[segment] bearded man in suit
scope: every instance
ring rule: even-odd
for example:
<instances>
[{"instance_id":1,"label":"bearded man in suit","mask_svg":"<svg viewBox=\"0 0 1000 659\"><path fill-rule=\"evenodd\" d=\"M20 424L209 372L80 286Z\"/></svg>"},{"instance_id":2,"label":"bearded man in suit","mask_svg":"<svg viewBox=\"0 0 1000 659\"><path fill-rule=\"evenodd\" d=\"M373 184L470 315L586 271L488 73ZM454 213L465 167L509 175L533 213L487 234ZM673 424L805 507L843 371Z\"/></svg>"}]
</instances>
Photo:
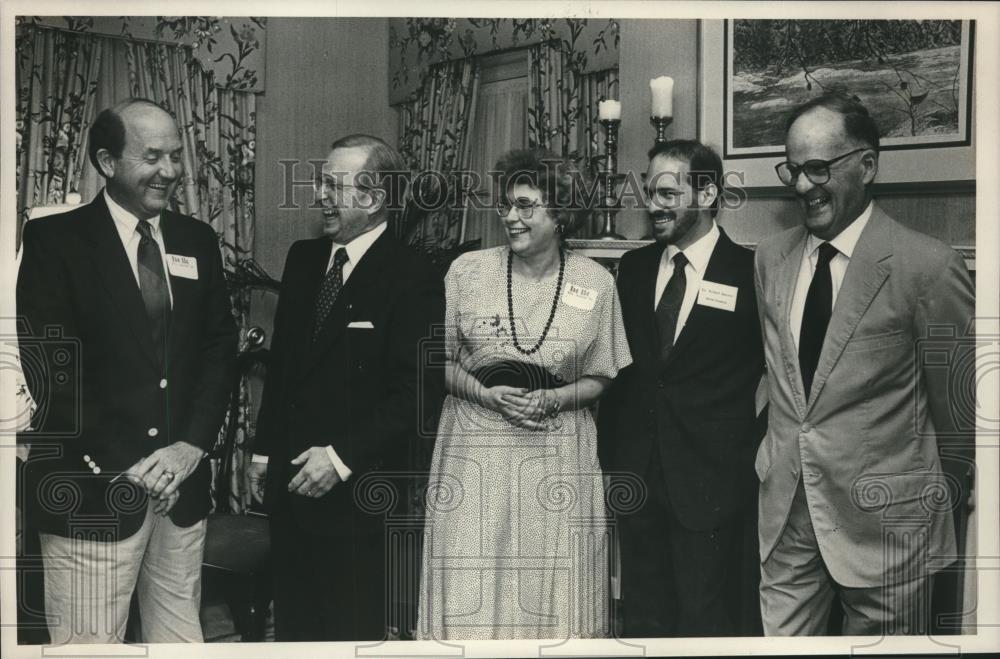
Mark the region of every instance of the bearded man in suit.
<instances>
[{"instance_id":1,"label":"bearded man in suit","mask_svg":"<svg viewBox=\"0 0 1000 659\"><path fill-rule=\"evenodd\" d=\"M647 496L643 507L620 518L625 636L637 637L680 636L730 636L744 633L740 615L743 535L754 486L752 464L758 436L755 432L755 392L763 370L763 355L752 275L752 252L734 243L715 221L723 192L722 162L714 151L695 140L673 140L652 148L645 183L650 223L656 242L623 256L617 281L633 364L619 374L601 408L601 460L605 470L634 473L643 479Z\"/></svg>"}]
</instances>

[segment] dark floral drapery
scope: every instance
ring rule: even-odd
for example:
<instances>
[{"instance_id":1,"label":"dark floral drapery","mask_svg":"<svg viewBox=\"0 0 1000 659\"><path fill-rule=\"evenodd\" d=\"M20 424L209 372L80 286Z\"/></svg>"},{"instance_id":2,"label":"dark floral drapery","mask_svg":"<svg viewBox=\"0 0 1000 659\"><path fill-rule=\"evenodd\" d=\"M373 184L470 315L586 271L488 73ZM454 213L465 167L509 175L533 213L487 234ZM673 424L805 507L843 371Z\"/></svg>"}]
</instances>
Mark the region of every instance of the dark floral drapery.
<instances>
[{"instance_id":1,"label":"dark floral drapery","mask_svg":"<svg viewBox=\"0 0 1000 659\"><path fill-rule=\"evenodd\" d=\"M586 55L566 42L548 42L529 48L529 88L527 118L527 141L530 148L544 148L576 162L579 168L594 174L593 158L602 152L603 135L598 120L598 104L601 100L618 98L618 69L585 72ZM592 235L597 229L597 218L591 218L591 226L580 228L579 236Z\"/></svg>"},{"instance_id":2,"label":"dark floral drapery","mask_svg":"<svg viewBox=\"0 0 1000 659\"><path fill-rule=\"evenodd\" d=\"M443 62L483 55L499 51L551 42L563 44L565 50L575 52L583 74L617 67L619 59L619 26L616 19L536 18L411 18L390 18L390 103L394 105L410 99L422 86L425 77L434 66Z\"/></svg>"},{"instance_id":3,"label":"dark floral drapery","mask_svg":"<svg viewBox=\"0 0 1000 659\"><path fill-rule=\"evenodd\" d=\"M256 96L251 92L221 87L214 72L203 67L192 47L95 35L84 30L55 29L24 20L17 25L16 52L18 213L23 222L31 206L61 204L69 192L79 193L85 202L93 198L104 183L87 159L87 129L99 110L131 95L150 98L175 115L184 143L185 172L170 207L209 223L217 233L226 268L232 270L239 261L253 256ZM248 398L245 383L241 391L232 468L229 508L242 512L250 501L245 480L245 463L249 459L242 449L252 433L246 414ZM245 344L249 307L248 293L233 294L233 312L241 329L241 346Z\"/></svg>"},{"instance_id":4,"label":"dark floral drapery","mask_svg":"<svg viewBox=\"0 0 1000 659\"><path fill-rule=\"evenodd\" d=\"M597 105L600 100L618 97L619 26L617 20L559 19L478 19L404 18L390 20L390 100L401 108L400 148L410 156L411 164L423 166L438 159L435 125L427 116L436 110L433 100L445 85L442 76L451 76L451 88L461 89L459 66L478 62L481 56L509 48L528 47L528 73L527 144L531 147L545 147L560 155L577 160L581 167L590 169L591 158L600 152L603 136L597 121ZM461 214L455 211L420 222L415 240L441 250L456 246L461 234ZM463 117L464 130L445 134L449 144L471 147L466 138L476 119L473 111ZM468 157L454 159L450 171L468 163ZM589 234L594 227L583 227L581 235ZM476 103L465 104L474 111Z\"/></svg>"},{"instance_id":5,"label":"dark floral drapery","mask_svg":"<svg viewBox=\"0 0 1000 659\"><path fill-rule=\"evenodd\" d=\"M470 135L477 104L479 81L479 64L474 58L440 64L430 71L421 90L412 101L400 105L400 149L412 171L416 173L412 194L420 195L419 189L434 188L431 196L452 198L454 190L442 189L440 183L451 174L468 168L471 144ZM427 196L421 198L429 212L409 214L398 226L398 235L413 243L449 248L458 242L465 204L454 204ZM434 177L423 175L434 171Z\"/></svg>"}]
</instances>

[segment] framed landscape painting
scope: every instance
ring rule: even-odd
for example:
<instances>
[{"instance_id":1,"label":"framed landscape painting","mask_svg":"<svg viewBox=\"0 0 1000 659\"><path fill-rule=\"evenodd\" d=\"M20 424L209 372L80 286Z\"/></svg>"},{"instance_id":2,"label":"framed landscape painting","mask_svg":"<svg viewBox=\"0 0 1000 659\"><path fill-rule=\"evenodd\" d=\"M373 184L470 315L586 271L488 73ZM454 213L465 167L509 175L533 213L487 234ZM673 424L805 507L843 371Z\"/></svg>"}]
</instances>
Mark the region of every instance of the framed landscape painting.
<instances>
[{"instance_id":1,"label":"framed landscape painting","mask_svg":"<svg viewBox=\"0 0 1000 659\"><path fill-rule=\"evenodd\" d=\"M973 108L974 22L958 20L784 20L738 19L703 22L701 62L702 101L701 135L721 150L723 158L745 171L748 187L779 185L771 168L782 159L785 122L790 111L809 99L829 91L841 91L859 99L869 109L880 129L883 171L894 183L974 179ZM935 148L935 169L928 172L921 151Z\"/></svg>"}]
</instances>

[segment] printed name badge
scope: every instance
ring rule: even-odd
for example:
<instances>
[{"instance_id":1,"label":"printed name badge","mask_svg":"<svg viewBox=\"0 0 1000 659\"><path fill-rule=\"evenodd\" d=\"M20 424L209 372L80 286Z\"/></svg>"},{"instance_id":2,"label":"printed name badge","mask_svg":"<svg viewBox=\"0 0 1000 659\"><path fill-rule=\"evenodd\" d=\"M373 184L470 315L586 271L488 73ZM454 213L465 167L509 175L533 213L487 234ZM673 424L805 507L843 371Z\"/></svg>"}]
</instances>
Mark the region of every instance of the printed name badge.
<instances>
[{"instance_id":1,"label":"printed name badge","mask_svg":"<svg viewBox=\"0 0 1000 659\"><path fill-rule=\"evenodd\" d=\"M189 279L198 279L197 258L171 254L167 254L168 268L171 275Z\"/></svg>"},{"instance_id":2,"label":"printed name badge","mask_svg":"<svg viewBox=\"0 0 1000 659\"><path fill-rule=\"evenodd\" d=\"M569 306L586 311L590 311L594 308L598 295L597 291L573 284L569 283L563 296L562 301Z\"/></svg>"},{"instance_id":3,"label":"printed name badge","mask_svg":"<svg viewBox=\"0 0 1000 659\"><path fill-rule=\"evenodd\" d=\"M737 287L707 281L703 281L700 287L697 302L698 304L731 312L735 310L738 292Z\"/></svg>"}]
</instances>

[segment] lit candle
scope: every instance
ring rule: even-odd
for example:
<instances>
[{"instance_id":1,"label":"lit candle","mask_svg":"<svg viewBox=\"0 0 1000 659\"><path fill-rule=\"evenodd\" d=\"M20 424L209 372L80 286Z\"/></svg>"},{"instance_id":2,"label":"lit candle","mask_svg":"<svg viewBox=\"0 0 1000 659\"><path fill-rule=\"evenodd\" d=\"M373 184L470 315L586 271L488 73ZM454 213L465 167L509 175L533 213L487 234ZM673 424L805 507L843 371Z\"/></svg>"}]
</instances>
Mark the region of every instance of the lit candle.
<instances>
[{"instance_id":1,"label":"lit candle","mask_svg":"<svg viewBox=\"0 0 1000 659\"><path fill-rule=\"evenodd\" d=\"M614 100L605 100L599 102L599 120L620 120L621 116L621 102Z\"/></svg>"},{"instance_id":2,"label":"lit candle","mask_svg":"<svg viewBox=\"0 0 1000 659\"><path fill-rule=\"evenodd\" d=\"M671 77L665 76L661 76L650 80L650 87L652 104L651 116L656 117L672 117L673 111L673 93L674 81Z\"/></svg>"}]
</instances>

